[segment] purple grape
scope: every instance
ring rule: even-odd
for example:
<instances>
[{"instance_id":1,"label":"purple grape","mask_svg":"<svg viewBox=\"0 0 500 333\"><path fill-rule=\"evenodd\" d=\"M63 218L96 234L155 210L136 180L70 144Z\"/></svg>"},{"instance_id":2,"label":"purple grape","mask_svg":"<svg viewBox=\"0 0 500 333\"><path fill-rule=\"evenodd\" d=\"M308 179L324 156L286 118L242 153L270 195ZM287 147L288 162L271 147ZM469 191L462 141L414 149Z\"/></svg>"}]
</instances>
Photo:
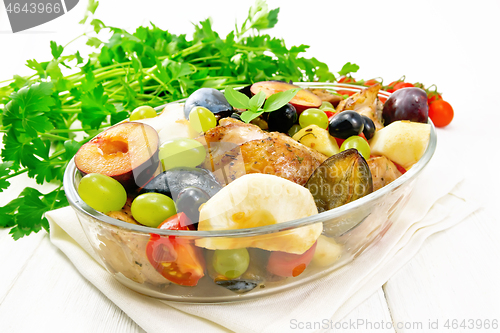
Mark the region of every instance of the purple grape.
<instances>
[{"instance_id":1,"label":"purple grape","mask_svg":"<svg viewBox=\"0 0 500 333\"><path fill-rule=\"evenodd\" d=\"M383 111L384 125L387 125L395 121L402 120L407 120L415 122L427 123L428 117L428 109L427 96L425 91L419 88L413 87L406 88L403 88L395 91L384 104Z\"/></svg>"}]
</instances>

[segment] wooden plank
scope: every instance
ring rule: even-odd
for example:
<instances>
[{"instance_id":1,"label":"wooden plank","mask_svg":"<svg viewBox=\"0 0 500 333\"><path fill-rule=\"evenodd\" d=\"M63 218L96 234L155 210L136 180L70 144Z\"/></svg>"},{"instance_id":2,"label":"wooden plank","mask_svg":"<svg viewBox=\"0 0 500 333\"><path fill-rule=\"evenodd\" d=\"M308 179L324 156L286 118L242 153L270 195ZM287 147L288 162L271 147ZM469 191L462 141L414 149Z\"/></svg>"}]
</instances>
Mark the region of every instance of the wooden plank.
<instances>
[{"instance_id":1,"label":"wooden plank","mask_svg":"<svg viewBox=\"0 0 500 333\"><path fill-rule=\"evenodd\" d=\"M15 284L28 262L39 246L44 236L44 232L15 241L11 236L8 229L0 229L0 264L2 268L0 276L0 304Z\"/></svg>"},{"instance_id":2,"label":"wooden plank","mask_svg":"<svg viewBox=\"0 0 500 333\"><path fill-rule=\"evenodd\" d=\"M336 332L348 333L367 332L374 331L388 333L394 333L396 332L392 327L392 320L387 302L382 288L379 288L376 292L357 307L341 320L338 322L333 324L333 328L328 329L327 332L331 333Z\"/></svg>"},{"instance_id":3,"label":"wooden plank","mask_svg":"<svg viewBox=\"0 0 500 333\"><path fill-rule=\"evenodd\" d=\"M395 322L411 323L418 322L423 323L423 330L408 328L397 329L398 333L429 331L429 324L438 321L439 331L444 331L446 320L457 320L460 324L464 319L469 326L469 319L478 320L500 320L500 291L497 284L500 279L500 246L498 240L498 219L490 218L483 210L475 213L455 227L433 235L426 241L416 256L385 284L384 288L392 316ZM458 327L454 332L467 332L480 330L476 326L471 329Z\"/></svg>"},{"instance_id":4,"label":"wooden plank","mask_svg":"<svg viewBox=\"0 0 500 333\"><path fill-rule=\"evenodd\" d=\"M64 254L51 244L47 236L40 235L42 238L39 246L0 304L0 333L13 332L128 332L133 333L144 332L141 328L84 278L78 272Z\"/></svg>"}]
</instances>

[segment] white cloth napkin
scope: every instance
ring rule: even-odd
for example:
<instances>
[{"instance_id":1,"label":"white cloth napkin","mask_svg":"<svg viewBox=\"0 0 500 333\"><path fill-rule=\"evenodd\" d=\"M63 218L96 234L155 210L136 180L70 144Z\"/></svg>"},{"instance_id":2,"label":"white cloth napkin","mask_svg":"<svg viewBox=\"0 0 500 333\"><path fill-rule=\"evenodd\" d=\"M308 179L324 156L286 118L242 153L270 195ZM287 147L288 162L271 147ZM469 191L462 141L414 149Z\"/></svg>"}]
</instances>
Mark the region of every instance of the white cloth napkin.
<instances>
[{"instance_id":1,"label":"white cloth napkin","mask_svg":"<svg viewBox=\"0 0 500 333\"><path fill-rule=\"evenodd\" d=\"M164 301L141 295L125 287L118 282L92 257L94 254L80 225L72 209L68 207L47 213L47 217L50 223L50 236L52 243L65 253L80 273L109 298L147 332L163 332L167 331L184 332L202 331L206 333L231 331L240 332L280 332L295 331L291 322L319 322L326 320L339 321L353 309L371 295L379 288L418 251L425 239L430 235L455 225L474 211L477 207L464 194L461 177L455 168L434 158L420 176L408 205L381 241L370 248L352 262L327 276L294 289L258 299L240 302L211 305L186 304Z\"/></svg>"}]
</instances>

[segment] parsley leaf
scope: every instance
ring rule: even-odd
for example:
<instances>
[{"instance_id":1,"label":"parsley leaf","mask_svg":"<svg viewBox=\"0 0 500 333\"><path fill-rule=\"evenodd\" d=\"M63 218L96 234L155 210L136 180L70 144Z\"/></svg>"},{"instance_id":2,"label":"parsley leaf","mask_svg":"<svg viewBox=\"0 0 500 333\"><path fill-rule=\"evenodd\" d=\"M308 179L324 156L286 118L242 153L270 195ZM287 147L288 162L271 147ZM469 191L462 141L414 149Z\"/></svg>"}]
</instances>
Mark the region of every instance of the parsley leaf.
<instances>
[{"instance_id":1,"label":"parsley leaf","mask_svg":"<svg viewBox=\"0 0 500 333\"><path fill-rule=\"evenodd\" d=\"M10 169L13 165L13 162L11 161L7 162L0 163L0 192L1 192L5 189L7 189L10 185L10 184L7 180L7 176L8 176L10 172L9 167Z\"/></svg>"},{"instance_id":2,"label":"parsley leaf","mask_svg":"<svg viewBox=\"0 0 500 333\"><path fill-rule=\"evenodd\" d=\"M348 74L357 72L358 71L360 67L359 66L355 64L351 64L350 62L347 62L338 73L342 76L348 75Z\"/></svg>"},{"instance_id":3,"label":"parsley leaf","mask_svg":"<svg viewBox=\"0 0 500 333\"><path fill-rule=\"evenodd\" d=\"M54 58L54 59L58 59L61 55L63 53L64 47L60 45L57 45L57 43L53 41L51 41L50 44L51 52Z\"/></svg>"}]
</instances>

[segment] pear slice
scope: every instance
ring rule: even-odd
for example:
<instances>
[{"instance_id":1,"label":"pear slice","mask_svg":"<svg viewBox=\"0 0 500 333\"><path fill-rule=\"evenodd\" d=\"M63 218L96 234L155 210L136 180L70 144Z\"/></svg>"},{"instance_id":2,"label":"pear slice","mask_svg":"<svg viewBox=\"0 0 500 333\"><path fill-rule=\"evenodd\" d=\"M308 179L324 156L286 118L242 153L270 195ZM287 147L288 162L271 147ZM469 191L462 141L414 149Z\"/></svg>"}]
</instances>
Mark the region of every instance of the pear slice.
<instances>
[{"instance_id":1,"label":"pear slice","mask_svg":"<svg viewBox=\"0 0 500 333\"><path fill-rule=\"evenodd\" d=\"M286 222L292 220L314 215L318 213L314 200L309 190L286 179L277 176L264 174L247 174L230 183L203 205L200 211L200 221L198 227L199 231L220 230L230 230L257 227ZM278 251L301 254L308 250L315 242L322 232L322 223L316 223L312 225L260 236L232 238L226 237L214 237L197 239L195 245L213 250L218 249L234 249L250 247L258 248L270 251Z\"/></svg>"},{"instance_id":2,"label":"pear slice","mask_svg":"<svg viewBox=\"0 0 500 333\"><path fill-rule=\"evenodd\" d=\"M188 120L184 116L184 104L180 103L170 103L172 104L167 104L161 114L156 117L137 120L134 122L139 122L147 124L155 128L159 135L160 145L167 141L177 138L196 138L199 134L191 128Z\"/></svg>"},{"instance_id":3,"label":"pear slice","mask_svg":"<svg viewBox=\"0 0 500 333\"><path fill-rule=\"evenodd\" d=\"M382 129L375 132L374 137L370 140L371 155L382 155L386 157L407 169L417 162L423 155L428 145L430 138L430 125L418 122L402 121L395 121Z\"/></svg>"}]
</instances>

